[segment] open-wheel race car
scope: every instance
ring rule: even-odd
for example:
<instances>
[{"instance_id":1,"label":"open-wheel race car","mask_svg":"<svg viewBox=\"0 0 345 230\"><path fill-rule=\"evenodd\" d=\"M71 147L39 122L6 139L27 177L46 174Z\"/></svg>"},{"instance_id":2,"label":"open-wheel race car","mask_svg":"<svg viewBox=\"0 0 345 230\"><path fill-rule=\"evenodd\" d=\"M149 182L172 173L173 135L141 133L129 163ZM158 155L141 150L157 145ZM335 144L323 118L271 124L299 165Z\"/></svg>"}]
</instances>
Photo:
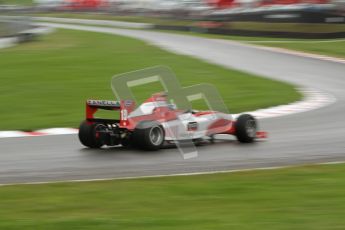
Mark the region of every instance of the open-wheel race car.
<instances>
[{"instance_id":1,"label":"open-wheel race car","mask_svg":"<svg viewBox=\"0 0 345 230\"><path fill-rule=\"evenodd\" d=\"M155 94L144 102L140 106L136 107L134 101L130 100L111 101L105 100L87 100L86 105L86 120L81 123L79 130L79 138L81 143L87 147L92 148L99 148L105 145L110 146L122 145L125 146L135 146L147 150L158 150L166 143L173 143L189 140L193 141L206 139L213 140L216 134L223 134L234 135L240 143L249 143L254 142L256 138L262 137L263 133L257 131L258 126L255 118L248 114L242 114L235 119L229 114L213 111L178 110L174 104L169 104L165 95L161 93ZM112 110L116 110L120 112L119 119L105 119L95 118L94 115L98 109Z\"/></svg>"}]
</instances>

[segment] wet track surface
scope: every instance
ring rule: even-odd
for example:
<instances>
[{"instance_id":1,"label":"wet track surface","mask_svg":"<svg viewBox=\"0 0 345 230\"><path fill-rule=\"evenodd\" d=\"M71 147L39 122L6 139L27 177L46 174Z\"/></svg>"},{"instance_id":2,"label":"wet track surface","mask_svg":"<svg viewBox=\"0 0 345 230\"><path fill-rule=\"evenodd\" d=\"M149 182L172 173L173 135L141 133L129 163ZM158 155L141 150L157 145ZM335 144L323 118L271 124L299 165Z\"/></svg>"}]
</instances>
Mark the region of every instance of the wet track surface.
<instances>
[{"instance_id":1,"label":"wet track surface","mask_svg":"<svg viewBox=\"0 0 345 230\"><path fill-rule=\"evenodd\" d=\"M98 150L85 149L80 144L76 135L64 135L37 137L9 138L0 139L0 183L13 183L43 181L89 179L168 174L205 171L224 170L258 167L264 167L332 161L345 160L345 90L345 65L338 63L273 52L229 41L217 40L155 32L81 26L54 24L56 26L118 34L139 38L174 52L196 56L213 63L264 76L293 83L300 86L311 87L332 94L337 100L334 104L317 110L282 117L259 120L261 127L269 132L269 140L248 145L242 145L233 140L221 140L214 144L208 144L198 147L199 157L184 161L177 149L171 148L156 152L146 152L122 148L113 148Z\"/></svg>"}]
</instances>

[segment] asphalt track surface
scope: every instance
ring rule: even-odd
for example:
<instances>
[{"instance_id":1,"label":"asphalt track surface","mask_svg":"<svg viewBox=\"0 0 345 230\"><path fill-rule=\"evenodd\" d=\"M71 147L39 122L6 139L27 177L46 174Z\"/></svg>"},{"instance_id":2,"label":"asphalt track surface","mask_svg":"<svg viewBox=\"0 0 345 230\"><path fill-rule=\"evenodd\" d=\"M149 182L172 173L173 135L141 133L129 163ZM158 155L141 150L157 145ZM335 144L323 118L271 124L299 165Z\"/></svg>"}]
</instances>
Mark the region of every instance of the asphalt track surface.
<instances>
[{"instance_id":1,"label":"asphalt track surface","mask_svg":"<svg viewBox=\"0 0 345 230\"><path fill-rule=\"evenodd\" d=\"M336 103L323 108L307 112L281 117L260 120L261 128L269 132L269 140L247 145L243 145L234 140L223 140L213 144L208 144L198 147L198 157L187 160L183 159L177 149L171 148L156 152L146 152L118 147L98 150L87 149L82 147L76 135L64 135L37 137L9 138L0 139L0 184L13 183L68 180L130 177L139 176L240 169L290 165L345 160L345 90L345 65L338 63L279 53L248 46L235 42L156 32L83 26L54 24L59 27L88 30L129 36L144 40L174 52L196 56L209 62L279 80L286 81L302 86L314 88L331 94L337 98Z\"/></svg>"}]
</instances>

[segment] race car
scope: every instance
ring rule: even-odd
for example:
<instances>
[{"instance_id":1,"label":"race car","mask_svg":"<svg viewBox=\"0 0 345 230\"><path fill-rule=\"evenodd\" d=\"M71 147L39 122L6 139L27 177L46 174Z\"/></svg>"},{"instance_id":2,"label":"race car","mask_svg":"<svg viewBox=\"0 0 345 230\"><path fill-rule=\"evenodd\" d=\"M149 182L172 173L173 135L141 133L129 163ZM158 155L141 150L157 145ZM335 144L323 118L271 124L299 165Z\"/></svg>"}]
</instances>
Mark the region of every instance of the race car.
<instances>
[{"instance_id":1,"label":"race car","mask_svg":"<svg viewBox=\"0 0 345 230\"><path fill-rule=\"evenodd\" d=\"M242 143L249 143L254 142L256 138L262 137L263 133L257 131L258 126L255 118L248 114L242 114L235 119L229 114L213 111L205 111L185 110L177 109L175 105L168 102L167 97L164 93L159 93L153 95L138 107L135 106L135 102L131 100L110 101L106 100L86 100L86 119L81 124L79 130L79 138L81 143L85 146L91 148L100 148L103 146L114 146L118 145L127 146L135 146L145 150L160 150L165 143L173 143L187 141L199 141L207 138L213 142L215 134L226 134L236 136L238 141ZM113 110L120 112L119 119L102 119L94 117L98 109Z\"/></svg>"}]
</instances>

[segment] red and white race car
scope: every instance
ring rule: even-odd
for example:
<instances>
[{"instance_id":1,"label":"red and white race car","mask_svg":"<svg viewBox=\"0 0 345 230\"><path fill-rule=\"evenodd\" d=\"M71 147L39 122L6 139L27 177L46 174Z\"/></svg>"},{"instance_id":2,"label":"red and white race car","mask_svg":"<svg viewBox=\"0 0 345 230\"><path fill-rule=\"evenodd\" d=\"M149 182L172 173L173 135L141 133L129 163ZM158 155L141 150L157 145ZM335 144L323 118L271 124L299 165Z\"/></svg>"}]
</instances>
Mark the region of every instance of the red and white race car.
<instances>
[{"instance_id":1,"label":"red and white race car","mask_svg":"<svg viewBox=\"0 0 345 230\"><path fill-rule=\"evenodd\" d=\"M179 141L199 141L207 138L213 141L216 134L227 134L236 136L238 140L243 143L250 143L263 136L264 132L257 132L257 122L255 118L248 114L242 114L236 120L229 114L213 111L195 111L191 110L185 111L176 109L176 106L168 103L165 95L160 93L154 95L136 108L134 101L130 100L113 101L103 100L87 100L86 105L86 120L81 123L79 130L79 138L81 143L86 146L92 148L99 148L105 145L110 146L120 145L127 146L136 146L142 149L149 150L158 150L166 143L175 143ZM119 119L105 119L95 118L94 115L98 109L113 110L121 111Z\"/></svg>"}]
</instances>

